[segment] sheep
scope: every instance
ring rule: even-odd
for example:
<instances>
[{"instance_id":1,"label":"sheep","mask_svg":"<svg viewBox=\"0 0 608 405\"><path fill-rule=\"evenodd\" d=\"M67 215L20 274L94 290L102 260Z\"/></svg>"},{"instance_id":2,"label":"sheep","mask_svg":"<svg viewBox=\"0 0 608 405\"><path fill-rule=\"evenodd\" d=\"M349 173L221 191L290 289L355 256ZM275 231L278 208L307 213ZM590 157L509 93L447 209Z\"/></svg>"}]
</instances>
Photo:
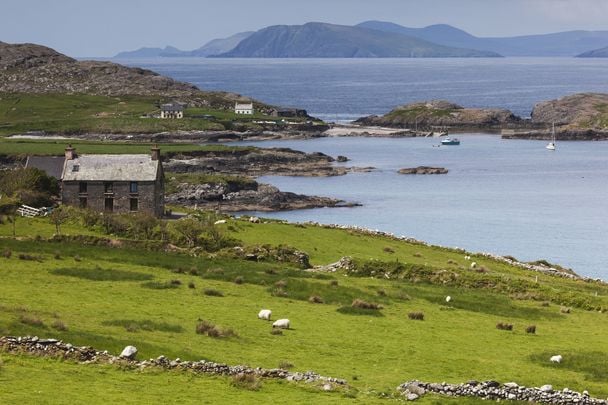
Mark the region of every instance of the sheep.
<instances>
[{"instance_id":1,"label":"sheep","mask_svg":"<svg viewBox=\"0 0 608 405\"><path fill-rule=\"evenodd\" d=\"M470 260L471 258L471 256L469 255L465 255L464 258L466 260Z\"/></svg>"},{"instance_id":2,"label":"sheep","mask_svg":"<svg viewBox=\"0 0 608 405\"><path fill-rule=\"evenodd\" d=\"M290 327L290 323L289 319L280 319L276 321L275 321L272 326L274 328L289 329Z\"/></svg>"},{"instance_id":3,"label":"sheep","mask_svg":"<svg viewBox=\"0 0 608 405\"><path fill-rule=\"evenodd\" d=\"M258 316L259 319L267 320L269 321L271 317L272 311L268 309L263 309L259 311Z\"/></svg>"},{"instance_id":4,"label":"sheep","mask_svg":"<svg viewBox=\"0 0 608 405\"><path fill-rule=\"evenodd\" d=\"M470 266L472 270L473 269L477 267L477 263L476 262L472 262Z\"/></svg>"},{"instance_id":5,"label":"sheep","mask_svg":"<svg viewBox=\"0 0 608 405\"><path fill-rule=\"evenodd\" d=\"M226 224L227 221L225 220L218 220L214 222L214 225L225 224Z\"/></svg>"},{"instance_id":6,"label":"sheep","mask_svg":"<svg viewBox=\"0 0 608 405\"><path fill-rule=\"evenodd\" d=\"M550 360L553 363L561 363L562 359L563 359L561 355L555 355L551 357Z\"/></svg>"},{"instance_id":7,"label":"sheep","mask_svg":"<svg viewBox=\"0 0 608 405\"><path fill-rule=\"evenodd\" d=\"M452 299L452 297L450 296L446 296L445 301L446 303L450 303Z\"/></svg>"}]
</instances>

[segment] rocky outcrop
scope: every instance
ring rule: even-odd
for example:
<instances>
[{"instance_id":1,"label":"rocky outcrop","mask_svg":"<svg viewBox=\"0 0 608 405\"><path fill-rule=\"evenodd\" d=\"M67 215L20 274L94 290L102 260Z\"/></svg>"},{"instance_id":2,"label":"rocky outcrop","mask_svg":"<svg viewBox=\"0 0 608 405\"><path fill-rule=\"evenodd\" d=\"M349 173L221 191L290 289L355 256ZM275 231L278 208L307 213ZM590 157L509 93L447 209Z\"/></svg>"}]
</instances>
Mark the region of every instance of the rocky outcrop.
<instances>
[{"instance_id":1,"label":"rocky outcrop","mask_svg":"<svg viewBox=\"0 0 608 405\"><path fill-rule=\"evenodd\" d=\"M17 93L78 93L111 96L134 95L146 96L146 95L177 99L192 105L211 106L218 108L232 108L235 100L243 98L237 94L221 92L204 92L191 84L180 82L145 69L127 67L116 63L97 61L77 61L50 48L34 44L9 44L0 42L0 92ZM256 109L266 109L266 105L256 102Z\"/></svg>"},{"instance_id":2,"label":"rocky outcrop","mask_svg":"<svg viewBox=\"0 0 608 405\"><path fill-rule=\"evenodd\" d=\"M482 382L472 381L462 384L430 383L414 380L403 383L397 388L407 400L415 400L428 393L438 394L453 397L476 397L484 400L499 401L503 400L522 401L533 403L564 404L607 405L608 401L591 397L587 391L581 393L565 388L561 390L554 390L552 386L547 384L540 387L525 387L513 382L502 384L495 381L488 381Z\"/></svg>"},{"instance_id":3,"label":"rocky outcrop","mask_svg":"<svg viewBox=\"0 0 608 405\"><path fill-rule=\"evenodd\" d=\"M534 107L531 116L533 124L542 124L550 126L553 122L560 130L573 129L600 129L608 131L608 94L602 93L580 93L553 100L538 103Z\"/></svg>"},{"instance_id":4,"label":"rocky outcrop","mask_svg":"<svg viewBox=\"0 0 608 405\"><path fill-rule=\"evenodd\" d=\"M398 171L399 174L448 174L448 169L437 167L419 166L414 168L403 168Z\"/></svg>"},{"instance_id":5,"label":"rocky outcrop","mask_svg":"<svg viewBox=\"0 0 608 405\"><path fill-rule=\"evenodd\" d=\"M350 169L345 167L333 166L334 158L322 153L307 153L285 148L271 148L267 149L255 148L245 148L238 150L231 149L224 151L202 151L168 154L170 160L164 164L165 171L181 173L200 172L219 173L235 175L244 175L256 177L266 175L311 176L333 176L346 174Z\"/></svg>"},{"instance_id":6,"label":"rocky outcrop","mask_svg":"<svg viewBox=\"0 0 608 405\"><path fill-rule=\"evenodd\" d=\"M222 184L178 184L178 191L169 195L165 199L167 203L183 205L200 209L219 209L224 212L255 211L277 211L328 207L352 207L358 205L353 203L347 203L343 201L326 197L311 196L281 191L276 187L266 184L256 184L256 187L233 191L229 191L228 187Z\"/></svg>"},{"instance_id":7,"label":"rocky outcrop","mask_svg":"<svg viewBox=\"0 0 608 405\"><path fill-rule=\"evenodd\" d=\"M54 339L41 339L35 336L17 337L0 337L0 350L8 353L21 355L26 354L41 357L49 357L76 361L86 364L114 364L140 370L153 369L164 371L185 371L203 374L211 374L227 376L235 376L241 374L248 374L264 378L270 378L298 382L328 384L335 386L346 386L347 382L343 379L322 376L312 371L300 372L292 372L282 369L271 369L255 368L243 365L230 366L230 365L203 360L195 361L186 361L179 359L171 360L162 355L154 359L140 361L113 355L105 351L98 351L91 347L85 346L80 347Z\"/></svg>"},{"instance_id":8,"label":"rocky outcrop","mask_svg":"<svg viewBox=\"0 0 608 405\"><path fill-rule=\"evenodd\" d=\"M499 129L521 124L521 119L508 110L504 109L486 109L468 108L443 100L421 102L413 103L398 107L383 116L370 116L361 118L355 121L358 124L384 127L418 129L428 129L432 127L448 127L452 130L485 129Z\"/></svg>"}]
</instances>

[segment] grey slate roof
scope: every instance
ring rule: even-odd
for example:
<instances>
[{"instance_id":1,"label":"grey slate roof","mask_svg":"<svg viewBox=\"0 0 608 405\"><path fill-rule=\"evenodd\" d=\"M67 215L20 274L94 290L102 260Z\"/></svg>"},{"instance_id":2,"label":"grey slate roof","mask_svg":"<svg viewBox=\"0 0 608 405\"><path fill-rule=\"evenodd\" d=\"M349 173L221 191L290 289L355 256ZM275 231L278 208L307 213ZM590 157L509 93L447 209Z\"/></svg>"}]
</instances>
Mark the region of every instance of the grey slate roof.
<instances>
[{"instance_id":1,"label":"grey slate roof","mask_svg":"<svg viewBox=\"0 0 608 405\"><path fill-rule=\"evenodd\" d=\"M160 161L156 160L152 160L151 156L146 154L128 155L78 155L76 159L72 160L66 160L63 175L63 181L155 181L159 167Z\"/></svg>"},{"instance_id":2,"label":"grey slate roof","mask_svg":"<svg viewBox=\"0 0 608 405\"><path fill-rule=\"evenodd\" d=\"M25 167L31 167L39 169L43 171L48 175L56 178L61 179L64 164L65 156L28 156Z\"/></svg>"},{"instance_id":3,"label":"grey slate roof","mask_svg":"<svg viewBox=\"0 0 608 405\"><path fill-rule=\"evenodd\" d=\"M176 103L170 103L168 104L162 104L161 106L161 110L163 111L167 111L171 112L176 111L174 112L183 111L184 108L183 105Z\"/></svg>"}]
</instances>

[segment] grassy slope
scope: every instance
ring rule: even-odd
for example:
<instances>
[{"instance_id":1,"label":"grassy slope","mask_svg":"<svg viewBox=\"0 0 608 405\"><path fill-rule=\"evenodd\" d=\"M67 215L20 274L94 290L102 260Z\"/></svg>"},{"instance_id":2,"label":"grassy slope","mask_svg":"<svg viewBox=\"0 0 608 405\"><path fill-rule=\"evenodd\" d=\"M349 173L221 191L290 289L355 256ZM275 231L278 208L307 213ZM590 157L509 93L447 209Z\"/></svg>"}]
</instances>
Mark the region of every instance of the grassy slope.
<instances>
[{"instance_id":1,"label":"grassy slope","mask_svg":"<svg viewBox=\"0 0 608 405\"><path fill-rule=\"evenodd\" d=\"M535 301L517 301L489 290L472 290L410 282L348 277L338 274L316 279L279 265L225 260L211 260L181 256L65 244L18 242L2 239L0 247L14 250L11 259L0 258L3 281L0 287L0 332L59 337L80 345L86 344L118 353L125 344L136 344L143 358L164 355L186 359L204 358L235 364L274 367L282 360L292 362L297 370L313 369L321 374L347 378L359 391L358 399L367 403L377 398L369 390L392 392L399 383L408 379L459 382L471 379L513 381L530 386L550 383L559 388L588 389L593 395L608 396L604 366L608 351L606 314L575 309L570 315L560 314L558 304L543 308ZM282 225L237 223L235 236L247 242L289 243L311 253L313 263L328 263L348 253L357 257L443 264L450 260L464 262L461 255L440 249L351 234L344 231ZM169 386L192 380L207 387L217 401L276 400L288 395L292 402L310 402L309 390L269 382L257 393L227 388L227 379L146 374L159 398L171 399ZM181 288L157 290L141 287L142 281L96 281L54 274L56 268L74 268L96 272L112 269L149 274L157 281L182 280ZM81 370L69 385L94 398L95 390L110 386L112 378L133 382L136 372L86 368ZM6 364L0 372L0 379L15 384L28 368L53 370L63 376L71 373L73 365L2 355ZM382 317L345 315L335 311L341 305L349 303L353 296L383 302ZM142 329L130 333L122 326L108 326L102 322L125 319L164 322L183 327L182 333ZM218 340L194 334L194 326L199 317L236 330L238 337ZM270 335L270 325L254 316L261 307L271 307L276 317L290 317L294 328L281 336ZM543 276L538 280L559 289L568 289L582 295L593 295L589 285ZM492 271L515 279L534 277L525 271L475 259ZM278 279L287 280L288 298L272 296L268 289ZM28 233L52 234L52 227L44 221L31 221ZM337 394L328 395L315 393L314 402L340 402L350 400ZM21 314L42 319L46 327L34 327L17 321ZM43 255L43 262L18 260L19 251ZM176 274L166 269L196 267L202 275ZM499 331L493 326L500 321L514 323L515 332ZM423 322L407 320L407 312L424 311L426 318ZM559 366L550 365L547 357L560 352L566 360ZM318 294L331 304L309 304L306 296ZM48 326L58 318L70 328L64 333ZM206 288L221 290L225 297L210 297L201 293ZM183 402L194 402L196 397L188 387L183 393ZM454 297L453 309L447 309L442 302L447 293ZM537 324L537 335L526 335L523 330L528 324ZM110 390L109 397L124 401L127 394ZM238 285L231 281L237 273L244 276L246 284ZM0 234L10 234L9 226L0 224ZM340 287L330 287L328 277L337 279ZM606 302L607 290L603 288L598 299ZM11 393L2 392L0 402L9 400ZM75 225L64 227L64 232L77 232ZM53 393L53 385L43 377L44 385ZM207 270L224 268L224 275ZM383 251L388 245L396 251L392 254ZM190 289L185 285L192 280L197 289ZM60 260L52 256L57 250L62 251ZM387 291L387 297L378 296L379 289ZM83 383L95 375L95 384ZM280 274L265 273L271 267Z\"/></svg>"},{"instance_id":2,"label":"grassy slope","mask_svg":"<svg viewBox=\"0 0 608 405\"><path fill-rule=\"evenodd\" d=\"M259 113L249 116L236 115L232 111L195 108L186 108L185 119L168 119L144 118L140 117L145 114L159 113L157 103L168 101L149 96L127 96L115 97L74 94L14 94L0 93L0 136L23 133L30 131L43 131L47 133L68 134L97 133L156 133L165 131L188 130L222 130L228 128L234 122L247 123L256 119L279 120ZM202 115L209 115L215 118L210 120L195 117ZM298 121L303 120L294 118L289 121Z\"/></svg>"}]
</instances>

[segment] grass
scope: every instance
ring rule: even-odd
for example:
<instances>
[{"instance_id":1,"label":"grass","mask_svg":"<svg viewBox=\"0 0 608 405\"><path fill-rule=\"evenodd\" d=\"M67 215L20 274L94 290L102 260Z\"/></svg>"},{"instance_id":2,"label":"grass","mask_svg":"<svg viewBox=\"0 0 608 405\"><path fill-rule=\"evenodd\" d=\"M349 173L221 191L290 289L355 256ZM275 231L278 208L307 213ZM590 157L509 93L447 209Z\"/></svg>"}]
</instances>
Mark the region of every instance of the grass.
<instances>
[{"instance_id":1,"label":"grass","mask_svg":"<svg viewBox=\"0 0 608 405\"><path fill-rule=\"evenodd\" d=\"M0 251L11 250L10 258L0 257L0 330L4 334L55 337L77 345L89 345L118 354L128 344L136 345L142 358L164 356L189 360L205 359L228 363L274 368L280 359L289 359L296 371L313 370L322 374L348 379L353 387L352 393L324 392L305 386L264 380L258 392L232 387L230 378L199 376L176 372L132 371L97 365L79 366L71 363L2 354L1 381L11 389L0 392L0 402L41 402L41 395L54 401L99 402L101 397L121 402L174 401L192 403L201 399L192 387L206 387L205 400L217 403L267 401L303 403L392 403L376 393L394 393L395 386L409 379L458 383L473 380L513 381L530 387L551 383L555 388L586 389L594 396L608 397L602 369L608 349L606 313L576 309L568 314L560 314L560 304L542 306L542 302L490 287L475 287L433 277L380 278L339 272L329 275L302 271L285 264L242 261L228 257L171 253L86 245L75 242L54 242L0 238ZM423 274L430 268L443 270L479 281L499 279L515 287L538 276L540 286L551 290L555 299L567 293L607 305L607 287L532 273L484 258L473 258L489 270L484 274L458 268L468 264L458 252L336 230L278 224L252 224L231 220L234 236L249 243L289 244L309 253L314 264L327 264L349 254L359 260L416 264ZM170 285L177 269L189 269L178 276L185 287L190 281L225 294L221 300L189 288L155 289L139 288L143 280ZM260 308L273 309L273 319L290 318L292 328L279 336L271 335L271 325L256 318ZM196 334L196 319L202 319L223 330L238 331L238 338L214 339ZM382 304L383 310L366 310L350 306L355 299ZM420 403L482 403L474 400L449 400L439 397L425 397ZM23 221L33 233L46 233L45 220ZM121 381L148 387L127 392L114 388ZM19 261L18 254L35 252L42 261ZM408 320L409 312L424 312L424 323ZM500 321L515 325L509 333L495 328ZM57 319L70 327L65 330L47 328ZM550 364L548 358L561 353L565 360L559 365ZM39 320L42 324L20 321L21 315ZM323 303L309 304L310 296L322 297ZM536 334L526 333L526 327L535 324ZM34 378L37 382L35 391L26 387ZM0 225L0 234L9 234L5 225ZM233 281L240 275L244 281L240 286ZM162 330L162 324L171 325L175 330ZM445 296L454 298L446 308ZM83 259L77 263L72 260L77 254ZM61 259L54 258L55 251L61 251ZM59 385L66 394L56 395ZM274 294L280 288L286 295Z\"/></svg>"}]
</instances>

